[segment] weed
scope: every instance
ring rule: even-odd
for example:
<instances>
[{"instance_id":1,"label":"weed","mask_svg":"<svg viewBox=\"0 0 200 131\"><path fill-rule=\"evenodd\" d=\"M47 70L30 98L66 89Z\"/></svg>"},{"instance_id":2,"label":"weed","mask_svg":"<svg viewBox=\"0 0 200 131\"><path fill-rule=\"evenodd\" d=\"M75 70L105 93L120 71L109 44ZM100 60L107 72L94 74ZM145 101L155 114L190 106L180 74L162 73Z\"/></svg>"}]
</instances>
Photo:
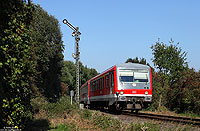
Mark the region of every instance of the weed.
<instances>
[{"instance_id":1,"label":"weed","mask_svg":"<svg viewBox=\"0 0 200 131\"><path fill-rule=\"evenodd\" d=\"M149 123L139 124L141 123L131 123L127 129L127 131L160 131L159 127L157 125Z\"/></svg>"},{"instance_id":2,"label":"weed","mask_svg":"<svg viewBox=\"0 0 200 131\"><path fill-rule=\"evenodd\" d=\"M92 115L91 111L87 109L83 110L82 109L80 116L81 114L81 118L90 120L92 116Z\"/></svg>"},{"instance_id":3,"label":"weed","mask_svg":"<svg viewBox=\"0 0 200 131\"><path fill-rule=\"evenodd\" d=\"M192 113L193 112L186 112L179 115L183 116L192 117L193 118L200 117L200 115Z\"/></svg>"},{"instance_id":4,"label":"weed","mask_svg":"<svg viewBox=\"0 0 200 131\"><path fill-rule=\"evenodd\" d=\"M69 127L68 126L64 124L61 124L56 127L54 127L56 128L52 130L54 131L71 131Z\"/></svg>"},{"instance_id":5,"label":"weed","mask_svg":"<svg viewBox=\"0 0 200 131\"><path fill-rule=\"evenodd\" d=\"M71 105L70 102L70 97L64 96L65 97L61 97L58 102L52 103L48 102L45 98L41 97L39 97L32 99L32 100L31 104L35 113L38 113L40 111L44 111L47 116L50 117L54 117L59 115L63 113L64 112L70 112L72 110L77 108L77 106L75 104Z\"/></svg>"},{"instance_id":6,"label":"weed","mask_svg":"<svg viewBox=\"0 0 200 131\"><path fill-rule=\"evenodd\" d=\"M96 113L95 114L93 120L94 118L94 124L99 126L101 129L105 129L111 126L111 121L110 123L111 118L108 116L100 115Z\"/></svg>"}]
</instances>

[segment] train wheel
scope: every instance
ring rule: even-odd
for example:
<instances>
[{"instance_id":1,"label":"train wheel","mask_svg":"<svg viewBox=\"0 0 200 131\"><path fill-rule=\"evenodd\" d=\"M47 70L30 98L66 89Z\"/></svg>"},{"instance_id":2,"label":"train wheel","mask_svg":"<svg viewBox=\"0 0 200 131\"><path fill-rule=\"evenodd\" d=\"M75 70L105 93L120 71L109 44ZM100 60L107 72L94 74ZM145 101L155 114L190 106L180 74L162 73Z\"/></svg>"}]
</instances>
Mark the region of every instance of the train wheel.
<instances>
[{"instance_id":1,"label":"train wheel","mask_svg":"<svg viewBox=\"0 0 200 131\"><path fill-rule=\"evenodd\" d=\"M119 104L115 104L114 107L114 114L118 115L122 113L122 106Z\"/></svg>"},{"instance_id":2,"label":"train wheel","mask_svg":"<svg viewBox=\"0 0 200 131\"><path fill-rule=\"evenodd\" d=\"M113 106L108 106L108 111L109 113L113 113Z\"/></svg>"}]
</instances>

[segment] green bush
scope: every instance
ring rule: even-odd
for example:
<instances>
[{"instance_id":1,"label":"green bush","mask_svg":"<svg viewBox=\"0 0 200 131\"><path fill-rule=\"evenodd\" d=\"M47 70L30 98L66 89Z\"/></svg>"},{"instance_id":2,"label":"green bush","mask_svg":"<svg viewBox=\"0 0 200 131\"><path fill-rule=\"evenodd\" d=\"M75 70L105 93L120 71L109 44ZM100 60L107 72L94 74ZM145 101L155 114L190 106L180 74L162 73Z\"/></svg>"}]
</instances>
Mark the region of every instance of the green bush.
<instances>
[{"instance_id":1,"label":"green bush","mask_svg":"<svg viewBox=\"0 0 200 131\"><path fill-rule=\"evenodd\" d=\"M95 114L93 120L94 118L94 124L98 126L102 129L105 129L111 126L111 118L108 116L106 116L102 115L104 114L100 115L96 113Z\"/></svg>"},{"instance_id":2,"label":"green bush","mask_svg":"<svg viewBox=\"0 0 200 131\"><path fill-rule=\"evenodd\" d=\"M90 110L86 109L84 110L82 110L80 116L81 114L81 118L85 119L89 119L89 121L92 117L92 114Z\"/></svg>"},{"instance_id":3,"label":"green bush","mask_svg":"<svg viewBox=\"0 0 200 131\"><path fill-rule=\"evenodd\" d=\"M53 103L48 102L46 98L44 97L37 97L33 99L32 98L31 104L33 108L34 112L35 110L37 111L34 113L40 112L38 111L42 110L46 111L48 117L54 117L64 113L65 112L69 112L75 109L77 109L77 105L74 103L72 106L70 102L70 97L68 96L64 96L60 98L57 102Z\"/></svg>"},{"instance_id":4,"label":"green bush","mask_svg":"<svg viewBox=\"0 0 200 131\"><path fill-rule=\"evenodd\" d=\"M25 112L29 112L30 108L30 98L31 90L33 79L35 65L34 58L32 50L33 48L32 41L30 35L31 30L29 29L31 20L33 7L32 4L25 0L15 0L17 1L10 0L5 1L0 1L0 9L1 13L0 18L1 19L0 24L0 94L1 92L0 101L0 128L5 127L16 127L22 129L24 128L27 119Z\"/></svg>"},{"instance_id":5,"label":"green bush","mask_svg":"<svg viewBox=\"0 0 200 131\"><path fill-rule=\"evenodd\" d=\"M118 119L114 119L109 116L102 114L95 113L93 116L93 120L95 125L96 125L102 129L108 129L109 127L109 130L114 130L112 131L117 130L118 130L122 128L121 126L122 124Z\"/></svg>"}]
</instances>

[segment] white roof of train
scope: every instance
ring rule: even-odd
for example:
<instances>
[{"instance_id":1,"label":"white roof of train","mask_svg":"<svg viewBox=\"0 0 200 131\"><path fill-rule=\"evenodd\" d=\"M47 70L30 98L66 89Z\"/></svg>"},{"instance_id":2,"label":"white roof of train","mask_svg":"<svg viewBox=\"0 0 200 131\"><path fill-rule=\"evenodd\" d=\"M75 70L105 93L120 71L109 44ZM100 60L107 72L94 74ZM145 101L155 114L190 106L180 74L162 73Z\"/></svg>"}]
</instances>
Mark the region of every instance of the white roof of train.
<instances>
[{"instance_id":1,"label":"white roof of train","mask_svg":"<svg viewBox=\"0 0 200 131\"><path fill-rule=\"evenodd\" d=\"M141 64L135 63L123 63L121 64L117 64L116 67L118 68L122 68L129 69L127 68L132 69L136 68L136 69L140 68L145 69L149 69L149 66Z\"/></svg>"}]
</instances>

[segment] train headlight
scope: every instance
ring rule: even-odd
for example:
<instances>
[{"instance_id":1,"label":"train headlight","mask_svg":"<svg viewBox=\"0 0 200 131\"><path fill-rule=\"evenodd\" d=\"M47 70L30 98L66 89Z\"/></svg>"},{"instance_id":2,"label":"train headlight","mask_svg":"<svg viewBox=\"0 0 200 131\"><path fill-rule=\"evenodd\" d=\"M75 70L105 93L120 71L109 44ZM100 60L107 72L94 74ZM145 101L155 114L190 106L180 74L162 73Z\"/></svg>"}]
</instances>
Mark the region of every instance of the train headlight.
<instances>
[{"instance_id":1,"label":"train headlight","mask_svg":"<svg viewBox=\"0 0 200 131\"><path fill-rule=\"evenodd\" d=\"M120 95L123 95L125 93L122 91L120 91Z\"/></svg>"},{"instance_id":2,"label":"train headlight","mask_svg":"<svg viewBox=\"0 0 200 131\"><path fill-rule=\"evenodd\" d=\"M145 95L148 95L148 91L147 92L146 90Z\"/></svg>"}]
</instances>

